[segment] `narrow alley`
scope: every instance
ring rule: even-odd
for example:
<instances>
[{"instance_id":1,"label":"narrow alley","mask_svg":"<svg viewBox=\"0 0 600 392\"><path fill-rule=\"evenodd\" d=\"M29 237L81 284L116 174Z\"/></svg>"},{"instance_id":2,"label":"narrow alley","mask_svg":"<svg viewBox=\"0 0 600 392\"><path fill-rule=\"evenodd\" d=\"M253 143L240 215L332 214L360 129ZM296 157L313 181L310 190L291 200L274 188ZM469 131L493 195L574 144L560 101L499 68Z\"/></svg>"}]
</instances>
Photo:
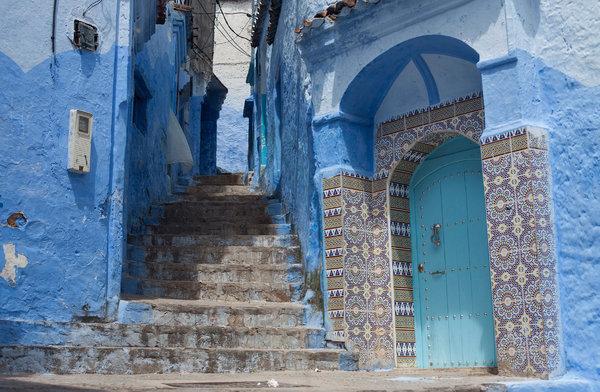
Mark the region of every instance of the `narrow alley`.
<instances>
[{"instance_id":1,"label":"narrow alley","mask_svg":"<svg viewBox=\"0 0 600 392\"><path fill-rule=\"evenodd\" d=\"M600 392L600 186L600 76L600 19L595 1L500 0L24 0L0 6L0 391L280 391L429 392Z\"/></svg>"}]
</instances>

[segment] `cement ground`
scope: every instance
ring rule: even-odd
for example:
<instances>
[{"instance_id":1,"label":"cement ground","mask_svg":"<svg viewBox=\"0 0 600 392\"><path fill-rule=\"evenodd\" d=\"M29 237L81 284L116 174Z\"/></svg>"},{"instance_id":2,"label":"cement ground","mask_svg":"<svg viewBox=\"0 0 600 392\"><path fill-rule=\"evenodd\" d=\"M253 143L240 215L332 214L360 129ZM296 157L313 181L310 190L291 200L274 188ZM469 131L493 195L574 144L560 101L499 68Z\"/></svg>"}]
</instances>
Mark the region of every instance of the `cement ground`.
<instances>
[{"instance_id":1,"label":"cement ground","mask_svg":"<svg viewBox=\"0 0 600 392\"><path fill-rule=\"evenodd\" d=\"M506 390L502 383L515 380L492 375L479 371L466 370L462 371L410 372L397 370L386 372L318 372L314 371L296 372L277 372L246 374L185 374L120 376L86 375L71 375L67 376L49 375L0 376L0 391L88 392L105 391L125 391L130 392L149 391L206 392L225 391L230 392L235 391L246 392L270 390L293 392L332 392L336 391L373 392L412 391L410 392L443 391L466 392L501 392ZM273 378L279 383L279 388L270 388L266 383Z\"/></svg>"}]
</instances>

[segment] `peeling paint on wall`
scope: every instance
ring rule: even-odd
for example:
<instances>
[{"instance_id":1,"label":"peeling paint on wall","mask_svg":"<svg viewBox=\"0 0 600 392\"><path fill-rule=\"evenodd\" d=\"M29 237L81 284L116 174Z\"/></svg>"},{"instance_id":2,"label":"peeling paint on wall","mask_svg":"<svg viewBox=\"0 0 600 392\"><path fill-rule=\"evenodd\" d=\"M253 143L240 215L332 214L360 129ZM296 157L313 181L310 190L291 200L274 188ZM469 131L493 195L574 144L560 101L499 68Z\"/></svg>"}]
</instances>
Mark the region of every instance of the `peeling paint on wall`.
<instances>
[{"instance_id":1,"label":"peeling paint on wall","mask_svg":"<svg viewBox=\"0 0 600 392\"><path fill-rule=\"evenodd\" d=\"M21 211L13 213L7 218L7 219L6 223L8 227L15 228L19 228L24 226L27 224L28 220L24 213Z\"/></svg>"},{"instance_id":2,"label":"peeling paint on wall","mask_svg":"<svg viewBox=\"0 0 600 392\"><path fill-rule=\"evenodd\" d=\"M28 260L26 256L21 254L16 253L16 245L12 243L8 243L3 245L4 254L5 262L3 270L0 272L0 276L5 280L12 286L16 286L16 272L17 268L25 268L28 264Z\"/></svg>"}]
</instances>

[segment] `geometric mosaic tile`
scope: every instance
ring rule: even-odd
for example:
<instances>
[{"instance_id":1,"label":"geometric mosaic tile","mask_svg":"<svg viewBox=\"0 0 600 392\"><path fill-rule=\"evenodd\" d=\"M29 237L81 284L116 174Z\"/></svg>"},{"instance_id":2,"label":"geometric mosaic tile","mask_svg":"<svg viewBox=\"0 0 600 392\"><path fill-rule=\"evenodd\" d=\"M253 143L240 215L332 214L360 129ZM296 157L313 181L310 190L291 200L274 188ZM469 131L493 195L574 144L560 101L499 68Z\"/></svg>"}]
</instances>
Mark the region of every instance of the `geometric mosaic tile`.
<instances>
[{"instance_id":1,"label":"geometric mosaic tile","mask_svg":"<svg viewBox=\"0 0 600 392\"><path fill-rule=\"evenodd\" d=\"M497 338L498 367L502 374L547 377L561 367L560 361L562 348L560 342L556 262L551 197L551 187L547 153L547 138L544 130L537 128L523 127L486 139L482 148L484 180L486 190L488 230L489 236L495 323Z\"/></svg>"},{"instance_id":2,"label":"geometric mosaic tile","mask_svg":"<svg viewBox=\"0 0 600 392\"><path fill-rule=\"evenodd\" d=\"M424 158L443 142L459 134L481 144L486 207L498 366L501 373L545 377L560 366L561 350L554 234L547 150L547 135L542 128L524 127L481 139L484 123L483 99L477 94L454 102L411 113L381 124L377 129L375 144L375 177L369 178L349 172L342 172L323 180L323 233L328 294L327 314L331 322L333 335L345 341L347 347L359 354L359 368L416 367L412 254L410 236L409 185L412 174Z\"/></svg>"}]
</instances>

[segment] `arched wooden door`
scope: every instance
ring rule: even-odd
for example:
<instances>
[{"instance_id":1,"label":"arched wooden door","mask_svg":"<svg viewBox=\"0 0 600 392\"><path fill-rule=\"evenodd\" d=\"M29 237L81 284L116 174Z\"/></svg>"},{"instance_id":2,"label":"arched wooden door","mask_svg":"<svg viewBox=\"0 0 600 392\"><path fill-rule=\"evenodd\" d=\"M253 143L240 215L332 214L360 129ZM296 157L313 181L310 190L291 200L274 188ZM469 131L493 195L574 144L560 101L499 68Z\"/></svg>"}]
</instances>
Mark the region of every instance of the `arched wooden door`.
<instances>
[{"instance_id":1,"label":"arched wooden door","mask_svg":"<svg viewBox=\"0 0 600 392\"><path fill-rule=\"evenodd\" d=\"M496 357L484 193L479 146L462 137L456 137L437 148L417 169L410 183L411 226L413 269L415 297L415 319L418 366L426 368L444 368L496 366Z\"/></svg>"}]
</instances>

